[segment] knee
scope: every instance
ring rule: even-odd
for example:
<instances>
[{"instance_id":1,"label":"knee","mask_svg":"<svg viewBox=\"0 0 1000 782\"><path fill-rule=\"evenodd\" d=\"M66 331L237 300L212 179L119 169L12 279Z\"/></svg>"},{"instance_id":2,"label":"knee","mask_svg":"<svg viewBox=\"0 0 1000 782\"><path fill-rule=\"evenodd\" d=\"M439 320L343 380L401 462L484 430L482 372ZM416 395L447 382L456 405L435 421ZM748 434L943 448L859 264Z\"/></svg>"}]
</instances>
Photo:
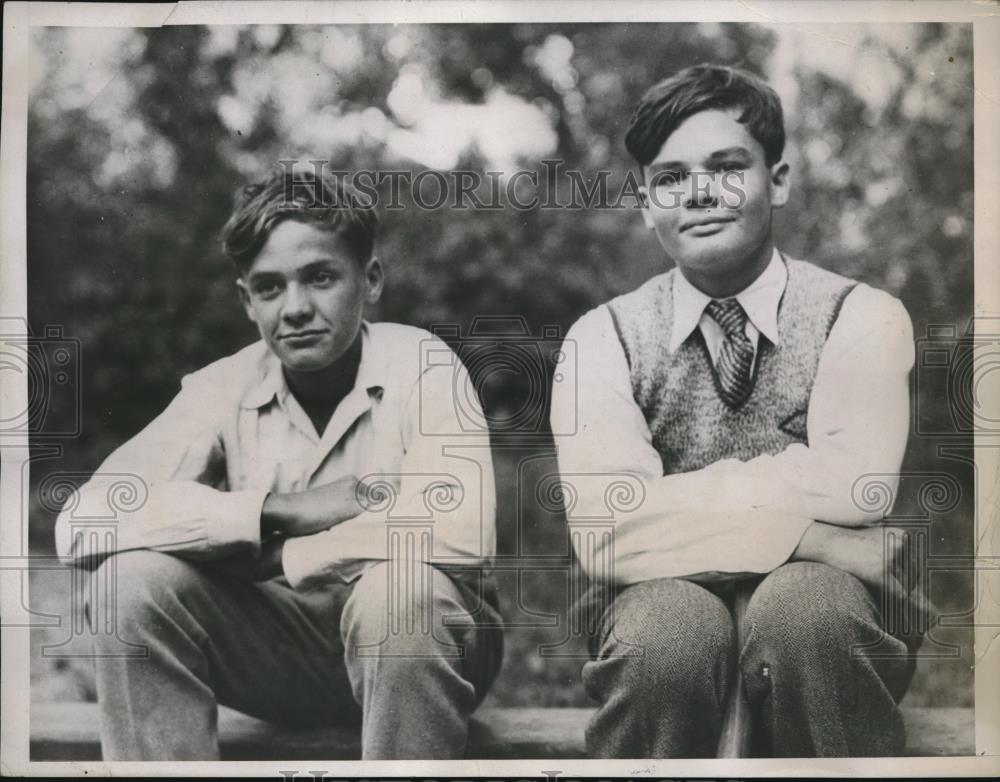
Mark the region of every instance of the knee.
<instances>
[{"instance_id":1,"label":"knee","mask_svg":"<svg viewBox=\"0 0 1000 782\"><path fill-rule=\"evenodd\" d=\"M99 613L108 614L113 613L120 628L142 622L182 596L196 580L196 571L192 565L171 555L148 550L132 550L119 553L106 559L91 575L91 584L86 594L85 606L91 621Z\"/></svg>"},{"instance_id":2,"label":"knee","mask_svg":"<svg viewBox=\"0 0 1000 782\"><path fill-rule=\"evenodd\" d=\"M606 619L607 628L598 659L615 660L617 685L629 689L676 692L693 688L716 687L724 678L729 662L733 637L733 628L729 612L720 599L695 584L677 579L659 579L630 587L612 606Z\"/></svg>"},{"instance_id":3,"label":"knee","mask_svg":"<svg viewBox=\"0 0 1000 782\"><path fill-rule=\"evenodd\" d=\"M810 562L798 562L785 565L774 571L763 581L749 604L746 617L749 628L749 646L775 661L800 658L805 655L826 657L839 652L850 654L850 649L863 635L870 624L874 604L863 584L852 575L827 565Z\"/></svg>"},{"instance_id":4,"label":"knee","mask_svg":"<svg viewBox=\"0 0 1000 782\"><path fill-rule=\"evenodd\" d=\"M398 561L384 561L371 566L356 582L342 616L341 625L342 635L352 646L378 644L384 649L391 648L413 652L438 644L438 638L458 628L473 626L474 621L462 603L457 589L446 574L425 563Z\"/></svg>"}]
</instances>

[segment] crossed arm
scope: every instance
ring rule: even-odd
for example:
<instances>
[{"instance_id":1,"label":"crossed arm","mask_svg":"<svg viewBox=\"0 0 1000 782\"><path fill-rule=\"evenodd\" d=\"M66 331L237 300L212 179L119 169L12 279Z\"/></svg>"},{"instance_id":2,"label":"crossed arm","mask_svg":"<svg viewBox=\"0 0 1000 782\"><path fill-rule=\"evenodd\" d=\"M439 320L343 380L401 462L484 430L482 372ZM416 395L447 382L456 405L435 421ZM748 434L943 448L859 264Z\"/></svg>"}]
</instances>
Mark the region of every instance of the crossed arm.
<instances>
[{"instance_id":1,"label":"crossed arm","mask_svg":"<svg viewBox=\"0 0 1000 782\"><path fill-rule=\"evenodd\" d=\"M359 476L347 475L303 491L284 491L272 486L229 487L222 422L236 413L208 385L189 380L168 407L149 426L114 452L64 508L56 523L56 549L63 562L92 568L105 557L132 549L152 549L203 562L251 579L266 579L283 571L293 586L318 580L352 580L373 560L387 559L387 509L382 502L375 508L367 485L359 485ZM422 376L423 393L415 386L406 401L396 441L403 454L397 474L385 477L379 491L392 493L391 512L412 520L428 516L427 493L450 494L457 500L451 506L434 508L433 549L425 555L437 562L475 565L491 558L495 544L495 494L488 436L461 436L464 458L447 456L444 445L456 442L443 434L461 430L452 419L460 407L454 403L452 367L429 368ZM77 522L90 519L114 520L115 537L80 535ZM114 507L112 486L124 480L134 483L137 500L132 507ZM387 463L393 462L390 454L376 454Z\"/></svg>"},{"instance_id":2,"label":"crossed arm","mask_svg":"<svg viewBox=\"0 0 1000 782\"><path fill-rule=\"evenodd\" d=\"M848 297L826 343L814 383L807 418L808 445L796 444L773 456L765 455L747 461L725 460L688 473L665 475L644 419L632 396L627 363L608 313L603 307L586 314L566 335L577 344L576 377L557 387L553 404L553 431L572 430L570 415L577 412L576 434L556 438L561 473L574 476L577 514L599 516L604 509L603 489L611 475L631 474L642 483L646 497L639 507L615 520L611 552L595 551L592 560L612 562L611 580L628 583L662 577L721 578L743 573L767 573L790 559L822 561L853 573L868 583L881 582L884 559L881 529L873 526L889 508L865 506L862 487L871 474L895 492L909 427L909 372L913 363L912 326L899 301L867 286L858 286Z\"/></svg>"}]
</instances>

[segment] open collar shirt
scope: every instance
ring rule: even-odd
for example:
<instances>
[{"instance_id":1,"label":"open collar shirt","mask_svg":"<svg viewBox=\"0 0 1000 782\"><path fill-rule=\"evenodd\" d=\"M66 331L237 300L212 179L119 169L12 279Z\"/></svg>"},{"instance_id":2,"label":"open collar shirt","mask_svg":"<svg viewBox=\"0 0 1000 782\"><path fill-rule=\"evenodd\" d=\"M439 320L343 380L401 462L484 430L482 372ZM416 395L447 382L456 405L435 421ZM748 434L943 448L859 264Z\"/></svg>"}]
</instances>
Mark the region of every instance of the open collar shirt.
<instances>
[{"instance_id":1,"label":"open collar shirt","mask_svg":"<svg viewBox=\"0 0 1000 782\"><path fill-rule=\"evenodd\" d=\"M364 480L380 499L367 511L324 532L286 540L283 553L283 573L294 588L331 580L352 581L373 561L411 555L440 565L487 566L495 551L495 493L489 440L475 393L460 359L443 341L422 330L395 323L362 324L362 354L353 388L336 408L321 437L288 387L279 360L260 342L184 378L180 392L160 416L110 456L64 508L57 522L56 534L58 554L68 562L139 548L167 551L192 559L208 560L243 552L256 556L260 546L260 515L267 494L301 492L352 475ZM425 552L392 553L394 532L420 530L432 542ZM94 519L105 519L112 535L91 535ZM135 488L130 502L121 502L123 481Z\"/></svg>"}]
</instances>

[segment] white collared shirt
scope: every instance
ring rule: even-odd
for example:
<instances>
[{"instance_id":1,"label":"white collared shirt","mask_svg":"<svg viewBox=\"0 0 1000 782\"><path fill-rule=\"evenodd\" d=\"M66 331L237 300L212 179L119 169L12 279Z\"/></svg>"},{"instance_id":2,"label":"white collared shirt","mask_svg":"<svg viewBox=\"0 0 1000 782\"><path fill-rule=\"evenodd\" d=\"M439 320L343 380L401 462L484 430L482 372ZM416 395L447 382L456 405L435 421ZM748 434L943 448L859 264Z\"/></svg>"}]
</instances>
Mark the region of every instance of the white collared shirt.
<instances>
[{"instance_id":1,"label":"white collared shirt","mask_svg":"<svg viewBox=\"0 0 1000 782\"><path fill-rule=\"evenodd\" d=\"M749 286L734 296L748 316L745 332L755 351L754 364L756 360L759 338L762 333L772 344L777 345L779 340L777 317L778 308L787 280L787 269L776 248L767 267ZM717 364L719 352L726 336L718 323L705 312L705 308L713 299L690 283L678 269L673 284L673 303L674 319L668 350L675 353L697 327L701 330L713 362Z\"/></svg>"},{"instance_id":2,"label":"white collared shirt","mask_svg":"<svg viewBox=\"0 0 1000 782\"><path fill-rule=\"evenodd\" d=\"M260 513L268 493L294 493L321 486L348 475L379 482L391 497L385 506L365 512L326 531L285 541L283 571L292 587L332 580L352 580L374 561L388 559L387 528L398 520L412 527L423 519L433 530L433 548L425 554L436 564L485 565L495 553L495 492L489 437L458 417L464 411L482 419L475 393L467 393L467 372L447 344L421 329L390 323L364 324L362 352L354 387L339 404L321 436L288 388L278 360L261 341L184 378L180 392L160 416L114 452L59 515L56 530L57 552L65 562L77 562L84 557L142 548L178 553L192 559L213 559L233 553L260 551ZM99 550L78 534L94 519L114 519L114 541L99 540ZM109 487L124 479L137 485L137 500L128 508L116 507Z\"/></svg>"},{"instance_id":3,"label":"white collared shirt","mask_svg":"<svg viewBox=\"0 0 1000 782\"><path fill-rule=\"evenodd\" d=\"M811 393L806 423L808 445L796 442L777 455L762 455L747 461L723 460L696 471L664 475L662 461L642 412L633 396L629 366L606 304L582 316L565 336L577 359L560 368L565 381L554 385L551 416L561 475L572 484L575 501L567 516L572 531L577 520L586 534L572 535L582 564L594 578L633 583L656 578L768 572L789 560L806 528L815 520L854 527L878 521L888 508L867 506L858 488L872 475L893 495L909 432L909 375L914 359L912 325L901 302L884 292L860 283L849 293L823 347ZM777 310L787 277L773 260L762 275L738 296L750 319L747 336L762 334L778 345ZM699 326L714 357L720 341L716 323L702 315L709 299L674 270L675 317L671 350ZM609 486L624 479L634 484L634 506L609 507ZM593 533L594 519L607 522L611 535ZM581 552L579 541L596 541L595 549Z\"/></svg>"}]
</instances>

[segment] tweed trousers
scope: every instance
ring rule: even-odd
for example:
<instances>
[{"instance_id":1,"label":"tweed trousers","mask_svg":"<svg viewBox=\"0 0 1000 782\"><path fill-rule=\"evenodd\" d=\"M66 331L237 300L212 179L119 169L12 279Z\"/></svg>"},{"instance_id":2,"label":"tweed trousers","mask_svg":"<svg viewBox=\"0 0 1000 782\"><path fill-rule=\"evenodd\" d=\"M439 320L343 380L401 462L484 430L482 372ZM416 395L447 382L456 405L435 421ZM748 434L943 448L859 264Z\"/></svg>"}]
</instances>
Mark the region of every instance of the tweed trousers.
<instances>
[{"instance_id":1,"label":"tweed trousers","mask_svg":"<svg viewBox=\"0 0 1000 782\"><path fill-rule=\"evenodd\" d=\"M891 756L901 754L905 744L904 725L897 705L912 677L919 639L896 637L883 631L877 600L857 578L823 563L799 562L785 564L762 578L747 608L748 635L743 649L736 649L733 622L719 589L676 578L654 579L618 590L601 616L591 642L591 659L583 668L584 688L600 705L587 730L587 748L591 756L605 758L714 758L734 665L740 666L753 715L753 753L760 756L797 757Z\"/></svg>"},{"instance_id":2,"label":"tweed trousers","mask_svg":"<svg viewBox=\"0 0 1000 782\"><path fill-rule=\"evenodd\" d=\"M258 584L234 578L206 565L194 564L168 554L142 550L121 553L105 561L100 568L114 568L114 609L118 636L95 634L95 658L104 760L208 760L218 758L217 703L291 727L361 724L364 759L457 758L465 751L468 720L498 672L503 654L498 611L464 580L454 580L428 565L413 563L414 583L422 584L401 600L388 563L376 563L351 585L334 584L309 592L295 592L282 577ZM121 640L147 649L145 657L127 657L119 654Z\"/></svg>"}]
</instances>

